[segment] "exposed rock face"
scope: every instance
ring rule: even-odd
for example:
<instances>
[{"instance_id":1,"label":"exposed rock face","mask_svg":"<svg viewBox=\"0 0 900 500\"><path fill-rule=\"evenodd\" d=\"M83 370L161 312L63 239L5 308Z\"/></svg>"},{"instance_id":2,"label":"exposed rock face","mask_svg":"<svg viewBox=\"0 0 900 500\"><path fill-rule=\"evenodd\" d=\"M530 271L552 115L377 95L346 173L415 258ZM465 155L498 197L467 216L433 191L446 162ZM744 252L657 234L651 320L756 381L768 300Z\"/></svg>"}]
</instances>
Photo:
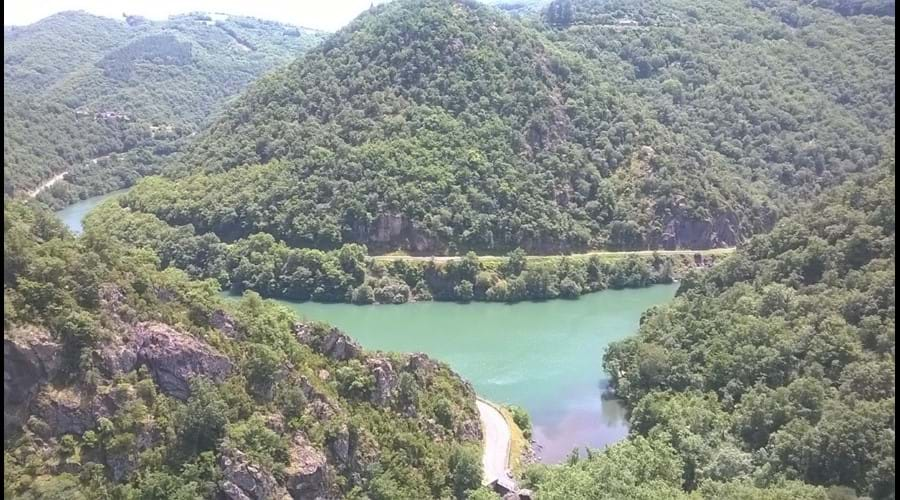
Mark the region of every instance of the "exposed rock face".
<instances>
[{"instance_id":1,"label":"exposed rock face","mask_svg":"<svg viewBox=\"0 0 900 500\"><path fill-rule=\"evenodd\" d=\"M230 500L251 500L251 498L247 495L235 484L228 480L220 482L220 497Z\"/></svg>"},{"instance_id":2,"label":"exposed rock face","mask_svg":"<svg viewBox=\"0 0 900 500\"><path fill-rule=\"evenodd\" d=\"M169 326L161 323L150 322L138 324L131 333L131 337L124 343L107 345L101 352L101 363L110 375L125 373L143 365L147 367L161 391L176 398L185 399L189 396L191 382L195 377L203 376L219 382L231 373L232 367L230 360L190 334L176 330Z\"/></svg>"},{"instance_id":3,"label":"exposed rock face","mask_svg":"<svg viewBox=\"0 0 900 500\"><path fill-rule=\"evenodd\" d=\"M323 354L332 359L342 361L358 357L362 350L358 343L357 343L348 336L333 328L326 336L323 341Z\"/></svg>"},{"instance_id":4,"label":"exposed rock face","mask_svg":"<svg viewBox=\"0 0 900 500\"><path fill-rule=\"evenodd\" d=\"M446 251L446 245L433 236L421 221L409 219L406 215L395 213L384 213L379 215L370 223L360 222L354 225L353 230L354 237L357 241L368 244L371 250L382 250L400 248L405 248L417 253L441 253Z\"/></svg>"},{"instance_id":5,"label":"exposed rock face","mask_svg":"<svg viewBox=\"0 0 900 500\"><path fill-rule=\"evenodd\" d=\"M112 478L114 482L121 482L128 478L134 471L138 464L136 455L126 454L111 454L106 456L105 462L109 469ZM136 450L138 454L156 445L163 438L157 428L144 428L136 435Z\"/></svg>"},{"instance_id":6,"label":"exposed rock face","mask_svg":"<svg viewBox=\"0 0 900 500\"><path fill-rule=\"evenodd\" d=\"M225 449L219 457L219 465L223 475L223 480L219 484L221 493L230 500L282 500L291 498L285 489L280 486L272 474L251 463L246 455L238 450Z\"/></svg>"},{"instance_id":7,"label":"exposed rock face","mask_svg":"<svg viewBox=\"0 0 900 500\"><path fill-rule=\"evenodd\" d=\"M412 373L420 384L423 383L435 373L439 367L438 363L430 358L425 353L414 353L409 356L405 369L403 370Z\"/></svg>"},{"instance_id":8,"label":"exposed rock face","mask_svg":"<svg viewBox=\"0 0 900 500\"><path fill-rule=\"evenodd\" d=\"M327 465L324 453L310 445L303 435L298 433L293 437L290 450L290 461L288 466L285 470L285 484L289 492L294 499L321 499L326 498L328 487L326 469Z\"/></svg>"},{"instance_id":9,"label":"exposed rock face","mask_svg":"<svg viewBox=\"0 0 900 500\"><path fill-rule=\"evenodd\" d=\"M329 440L328 446L332 455L340 465L347 467L350 465L351 451L351 447L349 431L345 425L335 437Z\"/></svg>"},{"instance_id":10,"label":"exposed rock face","mask_svg":"<svg viewBox=\"0 0 900 500\"><path fill-rule=\"evenodd\" d=\"M180 399L187 399L190 392L190 383L195 377L204 376L214 381L221 381L231 373L232 364L228 358L220 354L204 343L188 334L176 330L166 325L158 323L145 323L137 326L135 338L138 346L137 364L147 366L156 383L162 392Z\"/></svg>"},{"instance_id":11,"label":"exposed rock face","mask_svg":"<svg viewBox=\"0 0 900 500\"><path fill-rule=\"evenodd\" d=\"M457 423L455 432L458 439L471 441L478 441L482 439L482 428L480 422L477 418L469 418L461 421Z\"/></svg>"},{"instance_id":12,"label":"exposed rock face","mask_svg":"<svg viewBox=\"0 0 900 500\"><path fill-rule=\"evenodd\" d=\"M403 232L404 228L407 224L405 217L400 214L381 214L375 220L373 226L369 230L369 236L370 240L379 243L386 243L396 240Z\"/></svg>"},{"instance_id":13,"label":"exposed rock face","mask_svg":"<svg viewBox=\"0 0 900 500\"><path fill-rule=\"evenodd\" d=\"M101 285L98 289L98 296L101 310L106 313L106 317L116 323L123 324L130 320L132 312L126 303L126 299L124 291L117 285L107 283Z\"/></svg>"},{"instance_id":14,"label":"exposed rock face","mask_svg":"<svg viewBox=\"0 0 900 500\"><path fill-rule=\"evenodd\" d=\"M209 322L211 326L219 331L228 338L235 339L242 337L238 331L234 319L229 314L222 310L216 310L210 315Z\"/></svg>"},{"instance_id":15,"label":"exposed rock face","mask_svg":"<svg viewBox=\"0 0 900 500\"><path fill-rule=\"evenodd\" d=\"M659 239L659 246L665 249L689 248L724 247L736 245L741 239L740 232L740 225L736 217L732 214L724 214L705 221L687 217L674 216L668 220L662 234Z\"/></svg>"},{"instance_id":16,"label":"exposed rock face","mask_svg":"<svg viewBox=\"0 0 900 500\"><path fill-rule=\"evenodd\" d=\"M302 323L298 323L294 325L294 334L299 342L309 346L315 351L333 360L340 361L344 361L359 357L362 351L361 346L351 338L337 329L332 329L323 335L316 334L310 326Z\"/></svg>"},{"instance_id":17,"label":"exposed rock face","mask_svg":"<svg viewBox=\"0 0 900 500\"><path fill-rule=\"evenodd\" d=\"M367 364L375 380L375 387L371 395L371 402L377 406L383 407L390 405L396 392L398 384L398 376L389 360L382 358L374 358L367 360Z\"/></svg>"},{"instance_id":18,"label":"exposed rock face","mask_svg":"<svg viewBox=\"0 0 900 500\"><path fill-rule=\"evenodd\" d=\"M69 388L58 390L47 388L38 395L31 407L31 412L47 424L47 431L51 434L40 436L46 438L68 434L74 434L79 435L96 426L98 418L111 416L115 412L116 404L112 397L105 395L98 395L91 398L77 388Z\"/></svg>"},{"instance_id":19,"label":"exposed rock face","mask_svg":"<svg viewBox=\"0 0 900 500\"><path fill-rule=\"evenodd\" d=\"M60 364L61 345L51 338L48 332L34 328L14 330L4 334L4 437L19 429L28 415L28 408L40 388L56 374Z\"/></svg>"}]
</instances>

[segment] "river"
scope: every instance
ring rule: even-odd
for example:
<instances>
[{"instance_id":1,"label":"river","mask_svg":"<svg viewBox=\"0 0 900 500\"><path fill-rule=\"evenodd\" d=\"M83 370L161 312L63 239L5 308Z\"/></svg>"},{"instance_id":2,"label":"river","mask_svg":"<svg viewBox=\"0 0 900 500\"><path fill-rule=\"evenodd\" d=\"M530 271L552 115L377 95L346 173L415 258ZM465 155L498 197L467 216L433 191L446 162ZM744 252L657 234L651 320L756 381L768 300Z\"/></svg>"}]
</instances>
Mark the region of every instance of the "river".
<instances>
[{"instance_id":1,"label":"river","mask_svg":"<svg viewBox=\"0 0 900 500\"><path fill-rule=\"evenodd\" d=\"M76 234L80 234L83 230L82 223L86 215L97 206L108 199L122 194L129 191L132 188L126 188L121 190L115 191L104 195L87 198L55 212L58 218L72 231Z\"/></svg>"},{"instance_id":2,"label":"river","mask_svg":"<svg viewBox=\"0 0 900 500\"><path fill-rule=\"evenodd\" d=\"M601 396L608 383L608 376L601 371L601 360L605 347L611 342L634 334L638 329L641 313L652 306L668 302L674 295L678 285L661 285L642 289L607 291L585 295L576 301L560 300L512 304L423 302L414 304L362 306L343 304L296 303L279 301L305 317L329 322L348 332L366 348L392 351L423 352L443 361L472 383L479 394L494 402L523 406L531 414L539 459L549 463L560 462L576 447L599 448L623 439L628 431L624 408L616 400L603 400Z\"/></svg>"},{"instance_id":3,"label":"river","mask_svg":"<svg viewBox=\"0 0 900 500\"><path fill-rule=\"evenodd\" d=\"M624 407L616 400L603 400L601 396L608 383L608 376L601 371L601 360L605 347L611 342L634 334L638 329L641 313L650 307L671 301L678 285L659 285L649 288L592 293L573 301L559 300L513 304L424 302L415 304L359 306L347 304L331 304L280 302L307 318L330 322L348 332L367 348L408 352L424 352L445 362L471 382L479 394L495 402L523 406L532 417L538 457L546 463L560 462L576 447L600 448L622 439L628 431ZM56 213L75 233L81 232L83 217L101 202L123 191L79 202Z\"/></svg>"}]
</instances>

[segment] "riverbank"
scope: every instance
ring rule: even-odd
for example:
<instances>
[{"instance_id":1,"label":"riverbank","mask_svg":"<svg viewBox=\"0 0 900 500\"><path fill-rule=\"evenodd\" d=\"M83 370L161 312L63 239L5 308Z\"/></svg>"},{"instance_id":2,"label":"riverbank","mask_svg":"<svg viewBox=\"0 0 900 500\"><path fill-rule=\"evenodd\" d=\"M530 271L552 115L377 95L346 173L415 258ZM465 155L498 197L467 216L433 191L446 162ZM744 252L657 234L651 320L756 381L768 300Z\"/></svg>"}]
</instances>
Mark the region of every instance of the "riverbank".
<instances>
[{"instance_id":1,"label":"riverbank","mask_svg":"<svg viewBox=\"0 0 900 500\"><path fill-rule=\"evenodd\" d=\"M213 233L197 233L192 226L172 226L151 214L135 212L114 204L104 204L89 215L89 223L99 231L132 246L155 250L163 266L173 265L186 270L195 278L215 278L222 287L238 291L253 290L265 297L298 301L345 302L361 305L433 301L510 303L556 299L575 299L586 294L607 289L638 288L677 281L693 269L707 267L730 253L733 249L610 252L598 251L559 256L529 255L518 249L505 256L479 256L471 252L463 256L370 256L363 245L349 244L330 251L293 247L263 232L232 242L223 242ZM77 232L80 228L80 219L69 226ZM66 211L78 212L74 205ZM95 198L81 204L88 206Z\"/></svg>"},{"instance_id":2,"label":"riverbank","mask_svg":"<svg viewBox=\"0 0 900 500\"><path fill-rule=\"evenodd\" d=\"M387 307L361 307L348 304L299 303L282 300L278 302L307 320L323 321L344 330L367 349L395 352L422 352L447 364L472 384L477 394L497 404L518 406L527 411L531 418L535 459L544 463L558 463L566 459L574 448L602 448L623 439L628 433L627 414L620 401L603 398L610 377L602 370L601 361L607 345L636 333L642 313L653 307L669 302L676 294L677 285L659 285L640 289L610 290L586 295L577 300L562 300L508 304L477 302L466 304L442 302L423 302ZM516 455L514 451L511 461L513 471L517 472Z\"/></svg>"},{"instance_id":3,"label":"riverbank","mask_svg":"<svg viewBox=\"0 0 900 500\"><path fill-rule=\"evenodd\" d=\"M608 260L626 258L630 256L646 257L659 256L684 256L719 257L729 255L735 251L736 247L693 250L687 249L665 250L604 251L593 251L578 253L551 255L526 255L526 259L537 262L556 259L565 257L574 259L596 257ZM426 262L430 261L445 262L464 259L466 256L416 256L399 253L370 256L369 258L375 261L387 262L398 261ZM504 262L509 256L485 255L477 255L482 262Z\"/></svg>"}]
</instances>

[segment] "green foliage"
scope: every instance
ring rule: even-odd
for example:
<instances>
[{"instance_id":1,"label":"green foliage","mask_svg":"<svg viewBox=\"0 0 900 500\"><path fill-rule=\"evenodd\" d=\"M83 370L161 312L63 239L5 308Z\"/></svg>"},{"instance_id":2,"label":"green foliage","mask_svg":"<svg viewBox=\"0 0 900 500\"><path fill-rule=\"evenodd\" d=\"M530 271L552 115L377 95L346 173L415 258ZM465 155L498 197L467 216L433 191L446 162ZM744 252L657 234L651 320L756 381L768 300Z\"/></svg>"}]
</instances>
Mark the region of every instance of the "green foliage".
<instances>
[{"instance_id":1,"label":"green foliage","mask_svg":"<svg viewBox=\"0 0 900 500\"><path fill-rule=\"evenodd\" d=\"M60 172L68 172L65 179L43 193L40 198L56 208L93 194L100 194L131 185L141 177L159 171L159 165L180 148L227 100L248 85L254 78L284 62L318 42L321 34L304 29L295 36L285 36L286 25L247 18L233 17L213 22L198 14L174 16L165 21L121 22L78 12L62 12L25 27L12 27L5 30L4 93L4 195L22 195Z\"/></svg>"},{"instance_id":2,"label":"green foliage","mask_svg":"<svg viewBox=\"0 0 900 500\"><path fill-rule=\"evenodd\" d=\"M758 484L774 484L785 478L819 485L848 487L858 494L882 499L893 488L894 382L894 178L892 165L886 165L878 172L854 179L792 217L783 220L767 235L754 237L732 257L700 276L685 281L677 299L669 306L653 310L643 317L639 336L612 345L604 358L604 367L612 374L616 390L632 407L632 434L664 438L683 460L685 488L714 497L754 498L762 493L745 489L748 480ZM822 498L822 492L799 487L798 497ZM787 498L791 487L769 498ZM707 486L735 481L742 484Z\"/></svg>"},{"instance_id":3,"label":"green foliage","mask_svg":"<svg viewBox=\"0 0 900 500\"><path fill-rule=\"evenodd\" d=\"M526 439L530 440L532 436L532 426L530 416L526 410L518 406L511 405L506 408L511 414L514 422L522 431L525 438Z\"/></svg>"},{"instance_id":4,"label":"green foliage","mask_svg":"<svg viewBox=\"0 0 900 500\"><path fill-rule=\"evenodd\" d=\"M470 493L476 490L481 486L482 472L481 456L478 448L472 447L456 447L452 452L449 463L450 471L452 478L452 489L454 496L457 500L464 500L469 498Z\"/></svg>"},{"instance_id":5,"label":"green foliage","mask_svg":"<svg viewBox=\"0 0 900 500\"><path fill-rule=\"evenodd\" d=\"M704 248L733 245L770 226L802 201L881 161L893 134L893 20L871 16L844 17L816 2L720 0L607 1L561 0L550 3L542 20L517 18L474 2L396 1L372 9L287 68L263 78L185 149L163 180L142 184L126 202L133 209L151 213L174 225L192 224L200 233L213 232L228 242L264 231L294 247L336 248L355 241L379 253L401 249L418 254L503 253L520 246L532 254L562 253L579 249ZM575 295L577 286L557 284L536 284L542 296Z\"/></svg>"},{"instance_id":6,"label":"green foliage","mask_svg":"<svg viewBox=\"0 0 900 500\"><path fill-rule=\"evenodd\" d=\"M238 423L227 426L225 436L224 446L247 453L252 459L253 463L257 464L269 470L275 470L277 464L285 465L288 460L288 447L284 439L266 426L265 420L257 414L248 419Z\"/></svg>"},{"instance_id":7,"label":"green foliage","mask_svg":"<svg viewBox=\"0 0 900 500\"><path fill-rule=\"evenodd\" d=\"M28 343L34 335L49 367L57 347L62 358L76 363L62 365L53 380L37 380L33 390L53 405L67 424L84 430L73 434L43 420L44 414L10 399L8 412L25 412L23 421L6 426L4 494L12 498L218 498L227 472L226 461L246 460L248 467L284 486L311 448L327 460L323 479L329 498L449 498L454 490L465 492L480 485L479 444L460 436L478 417L471 388L440 362L428 362L426 370L413 371L404 355L380 355L379 363L391 362L398 385L382 407L370 402L375 385L368 352L348 361L337 361L298 341L294 314L248 290L239 302L223 302L213 281L191 281L184 272L161 268L154 252L121 244L110 234L93 228L77 239L53 222L52 215L14 202L5 206L5 301L14 307L8 308L3 334L7 342ZM180 376L174 371L133 370L115 373L108 368L146 322L163 322L187 338L164 345L173 362L192 366L190 395L181 401L165 390L165 379ZM322 252L300 255L329 272L356 275L363 253L350 246L327 257ZM196 349L214 349L231 360L233 372L216 383L206 378L204 362L196 360ZM164 234L157 225L132 224L131 229L139 239ZM327 325L310 325L313 336L332 332ZM347 444L345 458L336 458L338 439ZM258 252L249 243L245 255L259 263Z\"/></svg>"}]
</instances>

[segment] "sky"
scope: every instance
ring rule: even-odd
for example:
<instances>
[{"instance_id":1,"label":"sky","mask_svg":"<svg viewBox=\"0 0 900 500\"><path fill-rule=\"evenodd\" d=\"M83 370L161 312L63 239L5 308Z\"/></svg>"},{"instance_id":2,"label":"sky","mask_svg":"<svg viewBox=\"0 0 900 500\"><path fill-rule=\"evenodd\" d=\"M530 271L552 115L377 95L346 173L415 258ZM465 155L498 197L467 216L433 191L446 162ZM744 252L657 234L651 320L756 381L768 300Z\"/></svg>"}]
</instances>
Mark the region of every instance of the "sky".
<instances>
[{"instance_id":1,"label":"sky","mask_svg":"<svg viewBox=\"0 0 900 500\"><path fill-rule=\"evenodd\" d=\"M143 16L153 19L164 19L173 14L181 14L194 11L219 12L228 14L249 16L328 31L334 31L345 25L372 4L372 0L149 0L5 0L3 4L4 25L26 25L58 12L69 10L82 10L98 15L121 19L123 13ZM385 0L373 0L377 5Z\"/></svg>"}]
</instances>

